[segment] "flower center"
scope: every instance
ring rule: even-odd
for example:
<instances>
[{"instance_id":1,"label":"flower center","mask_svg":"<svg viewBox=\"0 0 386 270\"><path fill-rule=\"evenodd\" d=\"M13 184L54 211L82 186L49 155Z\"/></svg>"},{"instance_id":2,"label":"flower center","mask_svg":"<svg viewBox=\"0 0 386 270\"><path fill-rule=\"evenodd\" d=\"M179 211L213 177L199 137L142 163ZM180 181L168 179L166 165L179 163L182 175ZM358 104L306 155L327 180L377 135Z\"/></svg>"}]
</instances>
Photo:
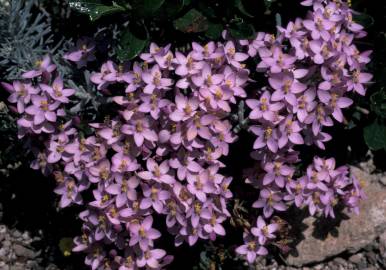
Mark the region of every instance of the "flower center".
<instances>
[{"instance_id":1,"label":"flower center","mask_svg":"<svg viewBox=\"0 0 386 270\"><path fill-rule=\"evenodd\" d=\"M159 86L160 86L161 82L161 76L160 72L155 72L153 80L154 85Z\"/></svg>"},{"instance_id":2,"label":"flower center","mask_svg":"<svg viewBox=\"0 0 386 270\"><path fill-rule=\"evenodd\" d=\"M48 101L44 100L40 102L40 106L41 110L46 111L48 111Z\"/></svg>"},{"instance_id":3,"label":"flower center","mask_svg":"<svg viewBox=\"0 0 386 270\"><path fill-rule=\"evenodd\" d=\"M137 121L136 124L136 126L135 127L137 132L139 133L143 131L143 125L141 121Z\"/></svg>"}]
</instances>

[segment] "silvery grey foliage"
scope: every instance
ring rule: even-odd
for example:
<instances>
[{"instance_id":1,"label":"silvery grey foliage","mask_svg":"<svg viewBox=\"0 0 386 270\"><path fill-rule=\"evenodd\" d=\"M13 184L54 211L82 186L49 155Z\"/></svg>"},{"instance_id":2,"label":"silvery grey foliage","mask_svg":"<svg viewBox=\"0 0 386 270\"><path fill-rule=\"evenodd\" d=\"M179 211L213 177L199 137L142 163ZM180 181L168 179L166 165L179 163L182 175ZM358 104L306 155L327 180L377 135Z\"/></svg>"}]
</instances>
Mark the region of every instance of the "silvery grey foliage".
<instances>
[{"instance_id":1,"label":"silvery grey foliage","mask_svg":"<svg viewBox=\"0 0 386 270\"><path fill-rule=\"evenodd\" d=\"M37 6L38 0L2 0L0 3L0 66L2 67L3 79L11 80L19 77L20 73L33 67L35 61L39 59L42 55L53 52L50 47L53 43L53 39L51 33L51 29L47 15L41 12L35 14L33 11Z\"/></svg>"}]
</instances>

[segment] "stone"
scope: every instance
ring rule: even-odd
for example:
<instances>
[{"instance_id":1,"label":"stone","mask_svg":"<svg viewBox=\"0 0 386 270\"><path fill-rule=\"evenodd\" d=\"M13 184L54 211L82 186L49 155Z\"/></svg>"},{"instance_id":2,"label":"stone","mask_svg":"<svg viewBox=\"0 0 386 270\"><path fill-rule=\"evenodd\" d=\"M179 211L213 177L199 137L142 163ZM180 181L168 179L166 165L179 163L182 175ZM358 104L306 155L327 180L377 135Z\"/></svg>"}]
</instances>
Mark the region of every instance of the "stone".
<instances>
[{"instance_id":1,"label":"stone","mask_svg":"<svg viewBox=\"0 0 386 270\"><path fill-rule=\"evenodd\" d=\"M13 249L17 257L21 257L29 259L31 259L35 257L35 255L34 251L23 246L18 244L14 244L13 247Z\"/></svg>"},{"instance_id":2,"label":"stone","mask_svg":"<svg viewBox=\"0 0 386 270\"><path fill-rule=\"evenodd\" d=\"M30 240L31 238L28 232L24 232L22 236L23 240Z\"/></svg>"},{"instance_id":3,"label":"stone","mask_svg":"<svg viewBox=\"0 0 386 270\"><path fill-rule=\"evenodd\" d=\"M364 180L366 184L364 190L368 198L360 203L361 210L359 215L348 213L344 213L350 218L346 219L342 219L336 228L337 232L333 234L328 234L322 238L314 236L315 226L315 217L307 217L303 222L308 226L303 232L304 238L297 246L297 255L290 255L287 259L287 264L295 266L301 266L309 264L321 262L327 259L338 255L346 251L353 253L357 252L362 248L375 242L376 238L382 234L386 229L386 188L380 185L378 181L373 181L374 175L371 175L357 168L352 167L351 172L360 180Z\"/></svg>"},{"instance_id":4,"label":"stone","mask_svg":"<svg viewBox=\"0 0 386 270\"><path fill-rule=\"evenodd\" d=\"M355 264L359 264L361 261L365 259L362 253L360 253L352 255L349 259L349 261Z\"/></svg>"},{"instance_id":5,"label":"stone","mask_svg":"<svg viewBox=\"0 0 386 270\"><path fill-rule=\"evenodd\" d=\"M379 238L379 246L381 255L386 258L386 231L382 233Z\"/></svg>"},{"instance_id":6,"label":"stone","mask_svg":"<svg viewBox=\"0 0 386 270\"><path fill-rule=\"evenodd\" d=\"M11 268L8 269L13 270L26 270L25 266L22 264L18 264L20 263L16 264L9 267Z\"/></svg>"},{"instance_id":7,"label":"stone","mask_svg":"<svg viewBox=\"0 0 386 270\"><path fill-rule=\"evenodd\" d=\"M13 231L12 235L14 236L12 237L18 238L22 236L21 232L17 230L15 230L16 231Z\"/></svg>"},{"instance_id":8,"label":"stone","mask_svg":"<svg viewBox=\"0 0 386 270\"><path fill-rule=\"evenodd\" d=\"M381 175L383 176L379 178L379 182L384 185L386 186L386 175Z\"/></svg>"},{"instance_id":9,"label":"stone","mask_svg":"<svg viewBox=\"0 0 386 270\"><path fill-rule=\"evenodd\" d=\"M4 240L2 243L2 246L5 247L10 247L12 243L10 243L12 242L8 240Z\"/></svg>"}]
</instances>

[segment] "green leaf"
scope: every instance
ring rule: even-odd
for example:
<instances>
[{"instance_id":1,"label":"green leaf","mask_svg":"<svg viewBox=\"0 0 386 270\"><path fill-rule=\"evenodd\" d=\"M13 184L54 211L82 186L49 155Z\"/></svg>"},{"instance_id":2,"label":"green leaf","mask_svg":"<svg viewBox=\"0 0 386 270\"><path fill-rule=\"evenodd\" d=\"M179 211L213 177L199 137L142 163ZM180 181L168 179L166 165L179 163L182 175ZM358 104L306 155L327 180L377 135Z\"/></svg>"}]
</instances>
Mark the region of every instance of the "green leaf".
<instances>
[{"instance_id":1,"label":"green leaf","mask_svg":"<svg viewBox=\"0 0 386 270\"><path fill-rule=\"evenodd\" d=\"M353 20L353 21L358 23L362 25L367 28L368 28L373 25L375 21L373 17L369 15L364 13L362 13L354 15Z\"/></svg>"},{"instance_id":2,"label":"green leaf","mask_svg":"<svg viewBox=\"0 0 386 270\"><path fill-rule=\"evenodd\" d=\"M185 1L183 0L169 0L165 2L162 7L158 10L157 15L163 18L169 18L169 19L174 17L180 12L181 12L184 7L185 3Z\"/></svg>"},{"instance_id":3,"label":"green leaf","mask_svg":"<svg viewBox=\"0 0 386 270\"><path fill-rule=\"evenodd\" d=\"M69 2L69 6L73 9L81 13L88 15L91 21L94 21L100 18L100 17L112 14L119 12L125 11L125 8L115 3L113 5L109 6L100 3L100 1L96 0L72 0Z\"/></svg>"},{"instance_id":4,"label":"green leaf","mask_svg":"<svg viewBox=\"0 0 386 270\"><path fill-rule=\"evenodd\" d=\"M133 0L131 5L133 10L133 14L137 17L151 17L156 11L160 9L163 4L164 4L165 0Z\"/></svg>"},{"instance_id":5,"label":"green leaf","mask_svg":"<svg viewBox=\"0 0 386 270\"><path fill-rule=\"evenodd\" d=\"M243 3L242 0L234 0L234 6L244 15L251 18L255 16L252 15L248 12L247 12L246 8L245 8Z\"/></svg>"},{"instance_id":6,"label":"green leaf","mask_svg":"<svg viewBox=\"0 0 386 270\"><path fill-rule=\"evenodd\" d=\"M377 150L386 149L386 126L379 124L376 120L375 122L368 126L364 128L364 138L366 143L370 149L377 151Z\"/></svg>"},{"instance_id":7,"label":"green leaf","mask_svg":"<svg viewBox=\"0 0 386 270\"><path fill-rule=\"evenodd\" d=\"M376 92L370 97L371 105L371 110L373 111L379 116L383 118L386 118L386 94L384 91L380 90L381 91Z\"/></svg>"},{"instance_id":8,"label":"green leaf","mask_svg":"<svg viewBox=\"0 0 386 270\"><path fill-rule=\"evenodd\" d=\"M207 18L198 11L195 9L190 9L186 14L179 18L175 20L174 20L173 24L175 28L176 29L183 32L188 33L192 33L203 32L207 30L208 28L208 22Z\"/></svg>"},{"instance_id":9,"label":"green leaf","mask_svg":"<svg viewBox=\"0 0 386 270\"><path fill-rule=\"evenodd\" d=\"M230 27L229 31L232 36L233 37L237 39L253 39L255 36L255 30L252 24L243 23L239 23L235 25Z\"/></svg>"},{"instance_id":10,"label":"green leaf","mask_svg":"<svg viewBox=\"0 0 386 270\"><path fill-rule=\"evenodd\" d=\"M221 24L211 23L210 23L209 22L207 31L205 32L205 36L213 40L216 40L220 38L221 37L222 29L223 31L223 27Z\"/></svg>"},{"instance_id":11,"label":"green leaf","mask_svg":"<svg viewBox=\"0 0 386 270\"><path fill-rule=\"evenodd\" d=\"M121 61L125 61L130 60L134 58L140 54L147 45L148 44L148 40L147 31L145 30L146 35L132 32L128 28L123 34L120 40L119 45L117 52L118 59Z\"/></svg>"},{"instance_id":12,"label":"green leaf","mask_svg":"<svg viewBox=\"0 0 386 270\"><path fill-rule=\"evenodd\" d=\"M198 2L198 10L203 13L202 14L208 18L213 19L218 19L218 17L216 13L216 11L212 6L208 5L208 0L202 0Z\"/></svg>"}]
</instances>

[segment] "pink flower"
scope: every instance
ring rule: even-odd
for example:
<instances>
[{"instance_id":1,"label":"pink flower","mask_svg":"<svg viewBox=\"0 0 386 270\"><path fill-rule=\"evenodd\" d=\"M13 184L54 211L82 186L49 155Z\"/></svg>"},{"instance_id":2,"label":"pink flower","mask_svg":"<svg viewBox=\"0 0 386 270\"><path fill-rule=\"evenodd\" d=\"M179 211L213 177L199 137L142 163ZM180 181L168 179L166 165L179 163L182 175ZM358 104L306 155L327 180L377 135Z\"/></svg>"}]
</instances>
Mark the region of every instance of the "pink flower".
<instances>
[{"instance_id":1,"label":"pink flower","mask_svg":"<svg viewBox=\"0 0 386 270\"><path fill-rule=\"evenodd\" d=\"M54 81L51 87L45 84L40 84L40 88L44 91L49 94L49 95L53 100L58 101L62 103L68 103L69 101L68 97L72 96L75 92L75 90L73 89L64 89L63 82L63 80L59 77L57 77Z\"/></svg>"},{"instance_id":2,"label":"pink flower","mask_svg":"<svg viewBox=\"0 0 386 270\"><path fill-rule=\"evenodd\" d=\"M153 240L157 239L161 236L160 232L152 228L153 219L152 216L148 216L141 222L136 222L134 221L127 225L130 232L130 236L129 245L133 246L138 243L142 251L147 251L153 244Z\"/></svg>"},{"instance_id":3,"label":"pink flower","mask_svg":"<svg viewBox=\"0 0 386 270\"><path fill-rule=\"evenodd\" d=\"M175 181L174 177L169 174L170 169L167 160L163 161L159 166L152 158L149 158L146 162L146 164L148 171L142 171L137 173L139 177L145 180L153 180L160 183L173 184Z\"/></svg>"},{"instance_id":4,"label":"pink flower","mask_svg":"<svg viewBox=\"0 0 386 270\"><path fill-rule=\"evenodd\" d=\"M80 68L86 66L88 61L89 62L94 61L96 58L94 54L95 48L95 44L93 40L87 37L84 37L77 40L76 45L75 47L70 50L72 51L65 54L64 54L63 58L76 63L78 68Z\"/></svg>"},{"instance_id":5,"label":"pink flower","mask_svg":"<svg viewBox=\"0 0 386 270\"><path fill-rule=\"evenodd\" d=\"M26 72L22 74L22 77L26 79L31 79L43 75L46 81L47 80L50 74L56 69L56 65L51 63L51 59L49 55L47 55L41 60L37 60L35 63L35 65L37 69L29 71Z\"/></svg>"},{"instance_id":6,"label":"pink flower","mask_svg":"<svg viewBox=\"0 0 386 270\"><path fill-rule=\"evenodd\" d=\"M2 83L2 84L6 90L8 90L11 94L8 99L9 102L18 104L17 105L17 110L20 114L24 113L25 107L27 105L31 102L31 96L39 94L40 90L40 89L34 87L30 84L26 84L22 83L19 81L14 81L12 85L4 83Z\"/></svg>"},{"instance_id":7,"label":"pink flower","mask_svg":"<svg viewBox=\"0 0 386 270\"><path fill-rule=\"evenodd\" d=\"M147 118L144 118L140 116L142 115L138 115L127 122L129 123L124 125L123 125L121 130L123 134L132 135L136 145L140 147L144 144L145 140L150 141L148 142L153 142L157 141L158 137L156 133L151 129L150 124Z\"/></svg>"},{"instance_id":8,"label":"pink flower","mask_svg":"<svg viewBox=\"0 0 386 270\"><path fill-rule=\"evenodd\" d=\"M154 65L151 70L150 70L146 72L142 73L142 78L146 85L143 91L147 94L152 94L155 89L169 89L172 84L172 80L167 78L162 78L162 74L158 65Z\"/></svg>"},{"instance_id":9,"label":"pink flower","mask_svg":"<svg viewBox=\"0 0 386 270\"><path fill-rule=\"evenodd\" d=\"M272 239L276 237L273 233L277 231L278 229L278 225L274 223L272 224L267 224L263 218L261 217L263 216L258 216L257 223L256 222L257 227L253 227L251 230L252 234L257 237L260 245L264 245L267 241L267 240Z\"/></svg>"}]
</instances>

